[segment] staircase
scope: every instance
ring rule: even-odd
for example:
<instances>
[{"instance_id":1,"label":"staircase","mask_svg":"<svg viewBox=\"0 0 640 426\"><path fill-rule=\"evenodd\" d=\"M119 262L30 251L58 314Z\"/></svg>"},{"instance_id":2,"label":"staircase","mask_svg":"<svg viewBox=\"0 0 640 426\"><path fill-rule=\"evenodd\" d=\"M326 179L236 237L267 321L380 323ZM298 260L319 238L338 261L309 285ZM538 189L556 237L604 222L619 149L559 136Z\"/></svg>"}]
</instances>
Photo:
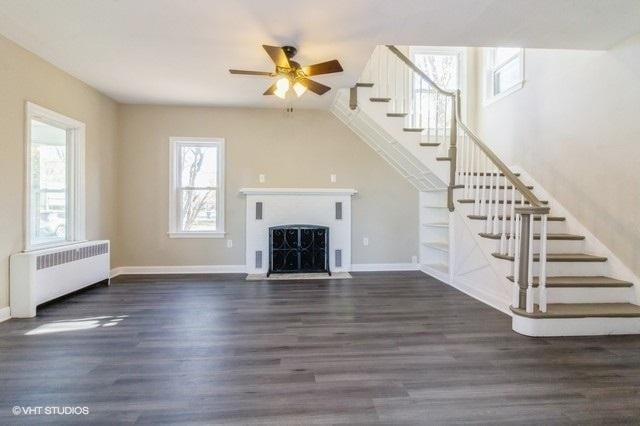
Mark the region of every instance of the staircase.
<instances>
[{"instance_id":1,"label":"staircase","mask_svg":"<svg viewBox=\"0 0 640 426\"><path fill-rule=\"evenodd\" d=\"M420 262L422 270L511 315L513 329L522 334L533 336L550 336L640 333L640 308L637 304L639 279L549 194L525 171L508 168L486 144L465 125L462 117L460 92L444 90L407 58L401 49L394 46L377 46L357 85L338 94L331 111L356 133L420 191Z\"/></svg>"}]
</instances>

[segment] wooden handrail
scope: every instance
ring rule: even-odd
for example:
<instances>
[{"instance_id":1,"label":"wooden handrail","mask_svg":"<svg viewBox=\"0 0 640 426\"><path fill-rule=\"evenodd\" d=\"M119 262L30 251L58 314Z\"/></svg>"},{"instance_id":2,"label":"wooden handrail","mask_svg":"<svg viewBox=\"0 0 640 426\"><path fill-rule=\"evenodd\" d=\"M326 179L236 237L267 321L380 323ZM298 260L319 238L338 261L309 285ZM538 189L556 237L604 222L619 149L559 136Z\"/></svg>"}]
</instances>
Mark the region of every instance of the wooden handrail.
<instances>
[{"instance_id":1,"label":"wooden handrail","mask_svg":"<svg viewBox=\"0 0 640 426\"><path fill-rule=\"evenodd\" d=\"M455 113L457 124L482 151L489 159L533 207L549 210L527 187L499 158L486 144L465 125L460 116L460 109L458 108L459 100L455 92L448 91L441 88L407 57L398 49L392 45L385 45L392 52L413 71L441 94L452 98L454 104L452 108Z\"/></svg>"}]
</instances>

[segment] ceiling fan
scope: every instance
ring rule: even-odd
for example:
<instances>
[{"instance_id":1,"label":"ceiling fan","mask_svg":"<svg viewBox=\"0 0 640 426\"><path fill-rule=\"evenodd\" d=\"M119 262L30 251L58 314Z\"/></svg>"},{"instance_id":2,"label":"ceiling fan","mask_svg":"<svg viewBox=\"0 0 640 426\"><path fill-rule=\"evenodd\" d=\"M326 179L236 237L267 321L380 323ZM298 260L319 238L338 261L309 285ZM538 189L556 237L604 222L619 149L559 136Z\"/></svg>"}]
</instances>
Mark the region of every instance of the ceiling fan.
<instances>
[{"instance_id":1,"label":"ceiling fan","mask_svg":"<svg viewBox=\"0 0 640 426\"><path fill-rule=\"evenodd\" d=\"M232 74L253 75L273 77L282 76L278 80L269 87L263 94L266 95L276 95L284 100L291 87L299 98L307 89L319 95L323 94L330 90L330 87L323 85L308 78L308 77L317 75L341 72L343 69L338 60L332 60L308 66L303 67L298 63L292 60L297 52L297 48L290 46L279 47L275 46L264 45L262 46L275 64L275 72L238 70L234 69L228 70Z\"/></svg>"}]
</instances>

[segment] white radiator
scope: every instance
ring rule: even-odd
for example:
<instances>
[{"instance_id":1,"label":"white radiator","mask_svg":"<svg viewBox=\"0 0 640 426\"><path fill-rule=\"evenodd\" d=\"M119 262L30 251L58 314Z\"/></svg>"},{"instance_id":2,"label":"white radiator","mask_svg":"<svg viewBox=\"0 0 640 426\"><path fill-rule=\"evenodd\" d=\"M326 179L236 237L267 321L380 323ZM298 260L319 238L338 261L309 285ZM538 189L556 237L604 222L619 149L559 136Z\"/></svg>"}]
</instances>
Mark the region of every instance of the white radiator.
<instances>
[{"instance_id":1,"label":"white radiator","mask_svg":"<svg viewBox=\"0 0 640 426\"><path fill-rule=\"evenodd\" d=\"M15 318L27 318L36 316L36 306L48 301L109 278L110 264L110 244L108 240L98 240L79 243L51 249L45 249L17 254L10 256L10 300L11 316Z\"/></svg>"}]
</instances>

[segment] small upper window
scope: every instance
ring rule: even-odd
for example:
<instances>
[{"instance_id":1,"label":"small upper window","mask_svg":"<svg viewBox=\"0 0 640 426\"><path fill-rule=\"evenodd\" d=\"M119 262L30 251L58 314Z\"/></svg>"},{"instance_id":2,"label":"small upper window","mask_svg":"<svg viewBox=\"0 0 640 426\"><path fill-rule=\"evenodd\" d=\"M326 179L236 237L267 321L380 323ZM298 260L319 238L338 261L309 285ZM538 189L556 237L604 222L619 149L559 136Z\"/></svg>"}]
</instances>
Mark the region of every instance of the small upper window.
<instances>
[{"instance_id":1,"label":"small upper window","mask_svg":"<svg viewBox=\"0 0 640 426\"><path fill-rule=\"evenodd\" d=\"M485 61L486 85L485 100L489 102L496 100L509 94L523 87L524 79L524 50L520 48L491 48L486 50Z\"/></svg>"},{"instance_id":2,"label":"small upper window","mask_svg":"<svg viewBox=\"0 0 640 426\"><path fill-rule=\"evenodd\" d=\"M85 127L82 123L31 103L27 103L27 131L26 150L28 171L27 176L26 198L28 215L28 225L26 229L26 250L54 246L84 239L84 204L83 183L84 177L83 160Z\"/></svg>"},{"instance_id":3,"label":"small upper window","mask_svg":"<svg viewBox=\"0 0 640 426\"><path fill-rule=\"evenodd\" d=\"M171 180L169 233L171 237L201 237L222 238L224 234L224 139L171 138Z\"/></svg>"}]
</instances>

